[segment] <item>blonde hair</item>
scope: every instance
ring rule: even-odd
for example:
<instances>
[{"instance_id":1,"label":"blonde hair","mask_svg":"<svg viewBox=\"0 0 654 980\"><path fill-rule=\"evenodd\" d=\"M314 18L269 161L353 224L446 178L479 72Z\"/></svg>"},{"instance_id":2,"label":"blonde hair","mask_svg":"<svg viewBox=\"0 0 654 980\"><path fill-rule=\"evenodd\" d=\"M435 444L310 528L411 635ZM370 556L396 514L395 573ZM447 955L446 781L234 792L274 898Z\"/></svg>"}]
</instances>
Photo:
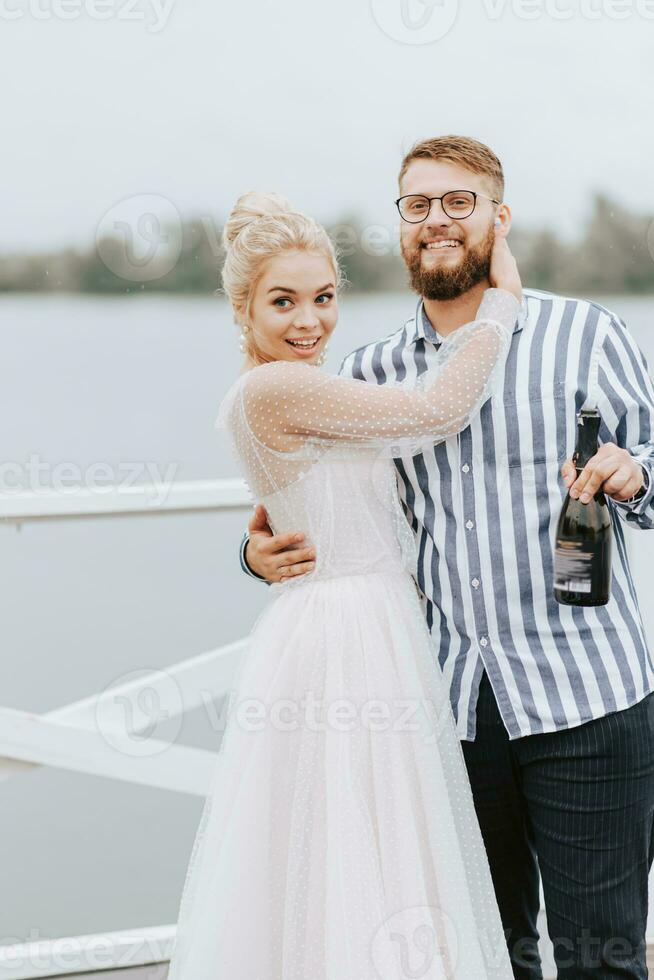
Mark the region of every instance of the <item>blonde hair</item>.
<instances>
[{"instance_id":1,"label":"blonde hair","mask_svg":"<svg viewBox=\"0 0 654 980\"><path fill-rule=\"evenodd\" d=\"M243 330L245 352L256 362L262 362L252 338L250 319L251 302L266 261L285 251L309 251L324 255L333 265L337 289L343 280L335 248L325 229L309 216L296 212L285 198L275 193L248 192L238 198L224 226L222 240L226 255L222 269L223 289L234 309L236 322Z\"/></svg>"},{"instance_id":2,"label":"blonde hair","mask_svg":"<svg viewBox=\"0 0 654 980\"><path fill-rule=\"evenodd\" d=\"M473 138L455 135L447 135L420 141L411 148L402 161L398 180L400 184L411 162L417 159L441 160L456 164L472 173L485 176L491 186L493 195L499 200L503 201L505 182L501 161L489 147Z\"/></svg>"}]
</instances>

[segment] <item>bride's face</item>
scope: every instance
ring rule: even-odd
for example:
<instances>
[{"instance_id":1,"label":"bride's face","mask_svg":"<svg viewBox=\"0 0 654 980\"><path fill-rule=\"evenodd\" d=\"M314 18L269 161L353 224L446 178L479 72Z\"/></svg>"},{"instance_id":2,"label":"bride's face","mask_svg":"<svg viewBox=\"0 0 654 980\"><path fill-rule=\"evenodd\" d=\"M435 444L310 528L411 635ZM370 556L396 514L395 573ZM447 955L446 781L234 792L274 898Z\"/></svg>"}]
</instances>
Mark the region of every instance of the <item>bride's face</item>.
<instances>
[{"instance_id":1,"label":"bride's face","mask_svg":"<svg viewBox=\"0 0 654 980\"><path fill-rule=\"evenodd\" d=\"M250 321L256 346L269 360L317 362L337 322L338 312L334 269L325 255L305 251L287 252L268 260L256 287L250 306Z\"/></svg>"}]
</instances>

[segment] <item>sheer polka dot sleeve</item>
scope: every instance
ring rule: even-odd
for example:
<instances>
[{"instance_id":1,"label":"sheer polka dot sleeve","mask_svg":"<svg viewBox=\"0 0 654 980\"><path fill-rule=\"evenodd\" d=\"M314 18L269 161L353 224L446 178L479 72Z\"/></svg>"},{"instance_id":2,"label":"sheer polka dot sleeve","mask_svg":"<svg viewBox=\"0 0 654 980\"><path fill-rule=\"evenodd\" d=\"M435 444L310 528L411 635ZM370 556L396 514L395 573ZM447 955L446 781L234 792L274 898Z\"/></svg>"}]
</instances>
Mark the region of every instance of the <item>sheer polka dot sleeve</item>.
<instances>
[{"instance_id":1,"label":"sheer polka dot sleeve","mask_svg":"<svg viewBox=\"0 0 654 980\"><path fill-rule=\"evenodd\" d=\"M454 435L465 428L491 394L506 357L519 308L518 299L502 289L490 289L485 292L476 320L457 329L441 346L438 369L423 376L423 384L414 389L393 382L378 386L354 379L329 375L310 365L296 362L280 361L262 365L250 371L243 386L243 416L252 434L261 444L278 451L295 451L305 441L345 442L380 448L385 447L395 456L414 449L427 438L433 444Z\"/></svg>"}]
</instances>

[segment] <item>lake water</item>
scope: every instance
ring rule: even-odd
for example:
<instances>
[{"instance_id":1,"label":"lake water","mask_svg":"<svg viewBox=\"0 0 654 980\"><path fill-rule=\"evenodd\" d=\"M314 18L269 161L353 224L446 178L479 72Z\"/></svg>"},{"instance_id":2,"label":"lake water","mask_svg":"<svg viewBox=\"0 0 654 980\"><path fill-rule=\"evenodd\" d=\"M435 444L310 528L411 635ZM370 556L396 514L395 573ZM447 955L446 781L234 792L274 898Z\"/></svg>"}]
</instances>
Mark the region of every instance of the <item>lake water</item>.
<instances>
[{"instance_id":1,"label":"lake water","mask_svg":"<svg viewBox=\"0 0 654 980\"><path fill-rule=\"evenodd\" d=\"M22 527L0 522L0 589L4 643L1 705L40 713L101 690L132 670L161 668L245 635L267 598L265 587L247 579L238 570L237 551L246 517L243 512L26 522ZM237 333L226 305L217 299L169 297L6 296L0 297L3 358L0 369L2 459L26 463L30 455L42 465L43 483L52 475L66 479L61 463L86 475L95 463L121 478L127 463L143 482L146 463L181 480L237 476L224 436L212 429L217 406L239 369ZM44 767L0 784L0 863L3 881L0 943L174 923L186 865L202 805L202 799ZM394 331L415 308L413 297L408 295L349 296L342 301L340 322L332 341L327 367L336 370L347 351ZM650 362L654 364L653 299L604 297L599 301L622 315ZM186 716L179 741L216 749L218 737L204 709ZM641 600L645 599L654 535L628 531ZM650 638L654 639L654 609L642 601Z\"/></svg>"}]
</instances>

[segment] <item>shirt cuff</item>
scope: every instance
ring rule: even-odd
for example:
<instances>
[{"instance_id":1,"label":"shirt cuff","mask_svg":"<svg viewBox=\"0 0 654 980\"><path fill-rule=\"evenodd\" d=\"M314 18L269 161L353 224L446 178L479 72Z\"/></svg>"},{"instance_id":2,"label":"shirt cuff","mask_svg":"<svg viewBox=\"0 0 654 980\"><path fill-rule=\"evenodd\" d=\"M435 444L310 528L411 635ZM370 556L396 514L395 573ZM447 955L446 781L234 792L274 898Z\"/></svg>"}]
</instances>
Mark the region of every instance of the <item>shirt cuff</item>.
<instances>
[{"instance_id":1,"label":"shirt cuff","mask_svg":"<svg viewBox=\"0 0 654 980\"><path fill-rule=\"evenodd\" d=\"M654 485L648 467L639 461L642 470L644 475L644 484L637 493L627 500L623 501L611 500L615 505L624 507L630 511L635 513L639 513L647 509L654 495Z\"/></svg>"},{"instance_id":2,"label":"shirt cuff","mask_svg":"<svg viewBox=\"0 0 654 980\"><path fill-rule=\"evenodd\" d=\"M251 569L246 560L245 554L248 542L249 542L249 534L246 532L241 542L239 558L240 558L240 564L243 571L249 576L259 581L269 584L265 578L259 575Z\"/></svg>"}]
</instances>

